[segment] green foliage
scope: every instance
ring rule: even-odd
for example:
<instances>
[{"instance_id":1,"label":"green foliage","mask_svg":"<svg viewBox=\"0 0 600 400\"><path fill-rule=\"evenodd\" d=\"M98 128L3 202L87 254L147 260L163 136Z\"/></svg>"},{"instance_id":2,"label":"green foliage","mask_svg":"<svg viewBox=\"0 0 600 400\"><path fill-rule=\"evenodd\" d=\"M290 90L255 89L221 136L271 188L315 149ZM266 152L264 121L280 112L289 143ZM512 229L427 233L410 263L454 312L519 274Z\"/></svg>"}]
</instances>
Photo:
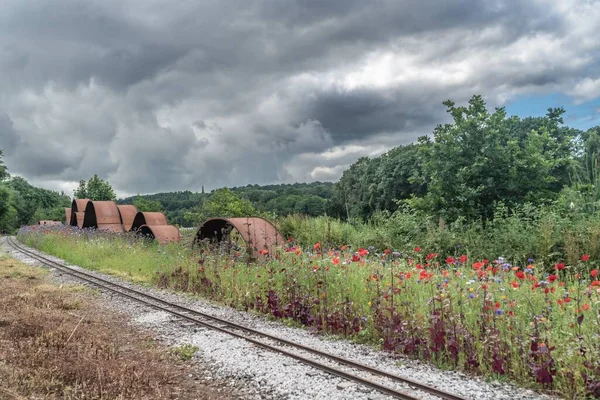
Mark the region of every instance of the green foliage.
<instances>
[{"instance_id":1,"label":"green foliage","mask_svg":"<svg viewBox=\"0 0 600 400\"><path fill-rule=\"evenodd\" d=\"M344 218L356 217L365 219L382 210L394 211L398 208L396 200L407 199L414 195L423 195L427 189L427 184L421 177L422 172L423 156L421 149L427 144L413 144L397 147L379 157L371 159L363 157L349 167L343 174L341 179L336 185L332 205L332 214Z\"/></svg>"},{"instance_id":2,"label":"green foliage","mask_svg":"<svg viewBox=\"0 0 600 400\"><path fill-rule=\"evenodd\" d=\"M538 204L556 199L558 193L568 182L568 176L564 173L572 158L571 143L573 136L570 130L559 129L560 117L564 110L549 110L549 114L533 130L525 131L531 121L522 122L517 117L507 118L504 109L500 108L490 115L481 96L474 96L467 107L458 107L451 101L444 102L453 118L454 123L437 126L434 132L434 144L423 150L427 161L423 164L424 174L429 180L428 191L421 202L415 204L432 214L454 221L461 217L471 220L490 220L493 216L494 208L498 201L513 206L527 202Z\"/></svg>"},{"instance_id":3,"label":"green foliage","mask_svg":"<svg viewBox=\"0 0 600 400\"><path fill-rule=\"evenodd\" d=\"M0 233L5 233L13 230L16 225L17 212L13 205L13 200L14 192L4 183L0 182Z\"/></svg>"},{"instance_id":4,"label":"green foliage","mask_svg":"<svg viewBox=\"0 0 600 400\"><path fill-rule=\"evenodd\" d=\"M257 215L257 211L249 200L241 198L236 194L227 188L214 190L209 197L198 206L187 212L184 217L188 222L196 225L206 219L213 217L240 217Z\"/></svg>"},{"instance_id":5,"label":"green foliage","mask_svg":"<svg viewBox=\"0 0 600 400\"><path fill-rule=\"evenodd\" d=\"M49 190L34 187L27 182L24 178L18 177L14 177L9 180L4 182L0 182L0 230L11 232L23 225L33 224L42 219L49 219L62 221L64 218L64 208L70 206L70 198L64 194Z\"/></svg>"},{"instance_id":6,"label":"green foliage","mask_svg":"<svg viewBox=\"0 0 600 400\"><path fill-rule=\"evenodd\" d=\"M187 361L193 358L193 355L200 349L196 346L188 344L184 344L184 345L179 346L171 349L171 353L175 355L181 359L183 361Z\"/></svg>"},{"instance_id":7,"label":"green foliage","mask_svg":"<svg viewBox=\"0 0 600 400\"><path fill-rule=\"evenodd\" d=\"M3 158L3 150L0 149L0 182L4 180L9 178L10 174L9 176L6 166L4 165Z\"/></svg>"},{"instance_id":8,"label":"green foliage","mask_svg":"<svg viewBox=\"0 0 600 400\"><path fill-rule=\"evenodd\" d=\"M297 213L313 216L330 214L331 202L334 184L326 182L315 182L311 183L302 183L260 186L256 185L248 185L244 187L235 187L229 189L241 198L249 200L256 210L255 214L266 215L287 215ZM161 209L165 214L170 222L178 225L187 226L191 224L190 220L186 220L183 216L198 213L198 207L211 195L207 193L196 193L189 191L179 191L181 192L160 193L126 198L118 200L118 204L135 204L136 199L141 199L160 203Z\"/></svg>"},{"instance_id":9,"label":"green foliage","mask_svg":"<svg viewBox=\"0 0 600 400\"><path fill-rule=\"evenodd\" d=\"M162 205L160 201L154 200L150 200L141 196L140 197L139 193L133 201L133 205L139 210L137 211L146 212L162 212Z\"/></svg>"},{"instance_id":10,"label":"green foliage","mask_svg":"<svg viewBox=\"0 0 600 400\"><path fill-rule=\"evenodd\" d=\"M74 192L74 197L78 199L86 198L95 201L112 201L116 200L116 196L110 184L106 181L100 178L95 173L92 178L87 181L81 180L78 187Z\"/></svg>"}]
</instances>

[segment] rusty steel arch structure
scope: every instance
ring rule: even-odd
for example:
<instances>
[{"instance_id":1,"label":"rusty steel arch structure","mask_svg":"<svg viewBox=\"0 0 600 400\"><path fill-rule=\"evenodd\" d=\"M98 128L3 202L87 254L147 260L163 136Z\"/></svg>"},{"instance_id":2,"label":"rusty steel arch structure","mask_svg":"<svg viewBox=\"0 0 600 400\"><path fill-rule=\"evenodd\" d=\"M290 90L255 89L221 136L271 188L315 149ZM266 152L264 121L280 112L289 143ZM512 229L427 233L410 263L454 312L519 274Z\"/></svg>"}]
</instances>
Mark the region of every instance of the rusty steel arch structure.
<instances>
[{"instance_id":1,"label":"rusty steel arch structure","mask_svg":"<svg viewBox=\"0 0 600 400\"><path fill-rule=\"evenodd\" d=\"M248 252L251 256L257 257L262 249L273 253L276 247L286 244L283 236L272 223L260 217L239 217L237 218L212 218L205 221L199 228L195 237L194 243L198 244L204 240L221 242L227 239L234 228L239 233L247 244Z\"/></svg>"},{"instance_id":2,"label":"rusty steel arch structure","mask_svg":"<svg viewBox=\"0 0 600 400\"><path fill-rule=\"evenodd\" d=\"M142 225L153 226L166 226L167 222L166 218L164 214L160 212L138 212L135 216L134 221L133 219L131 230L135 231L139 229Z\"/></svg>"},{"instance_id":3,"label":"rusty steel arch structure","mask_svg":"<svg viewBox=\"0 0 600 400\"><path fill-rule=\"evenodd\" d=\"M71 220L72 210L71 208L65 208L65 225L70 225Z\"/></svg>"},{"instance_id":4,"label":"rusty steel arch structure","mask_svg":"<svg viewBox=\"0 0 600 400\"><path fill-rule=\"evenodd\" d=\"M126 232L129 232L132 228L135 216L139 213L137 209L134 205L117 205L120 214L123 227Z\"/></svg>"},{"instance_id":5,"label":"rusty steel arch structure","mask_svg":"<svg viewBox=\"0 0 600 400\"><path fill-rule=\"evenodd\" d=\"M41 220L37 223L40 225L61 225L63 224L59 221L51 220Z\"/></svg>"},{"instance_id":6,"label":"rusty steel arch structure","mask_svg":"<svg viewBox=\"0 0 600 400\"><path fill-rule=\"evenodd\" d=\"M164 244L172 242L178 242L181 240L181 236L180 232L178 228L172 225L155 225L157 226L142 225L136 231L141 235L146 236L156 240L161 244Z\"/></svg>"},{"instance_id":7,"label":"rusty steel arch structure","mask_svg":"<svg viewBox=\"0 0 600 400\"><path fill-rule=\"evenodd\" d=\"M83 224L83 228L98 228L96 229L119 233L123 233L123 226L119 210L115 202L113 201L89 201L86 206Z\"/></svg>"},{"instance_id":8,"label":"rusty steel arch structure","mask_svg":"<svg viewBox=\"0 0 600 400\"><path fill-rule=\"evenodd\" d=\"M74 199L71 208L71 212L70 225L80 227L78 228L83 228L84 217L87 204L91 201L88 199Z\"/></svg>"}]
</instances>

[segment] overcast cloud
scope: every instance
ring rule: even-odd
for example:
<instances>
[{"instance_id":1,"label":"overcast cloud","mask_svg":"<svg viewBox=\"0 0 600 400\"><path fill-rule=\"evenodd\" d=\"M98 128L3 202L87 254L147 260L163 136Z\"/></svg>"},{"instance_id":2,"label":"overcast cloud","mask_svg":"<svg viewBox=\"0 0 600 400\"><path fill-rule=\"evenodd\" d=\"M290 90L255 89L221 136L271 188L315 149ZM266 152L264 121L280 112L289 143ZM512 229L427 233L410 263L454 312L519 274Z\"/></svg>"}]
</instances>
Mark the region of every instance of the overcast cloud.
<instances>
[{"instance_id":1,"label":"overcast cloud","mask_svg":"<svg viewBox=\"0 0 600 400\"><path fill-rule=\"evenodd\" d=\"M269 0L222 1L110 0L94 1L64 0L40 1L4 0L0 13L0 144L9 171L44 187L72 193L77 181L97 174L110 181L120 195L253 184L338 179L344 169L359 157L376 155L428 133L446 118L442 100L463 102L476 93L484 95L490 106L502 105L519 95L561 92L580 104L600 97L600 2L568 0L413 1L385 0L291 1Z\"/></svg>"}]
</instances>

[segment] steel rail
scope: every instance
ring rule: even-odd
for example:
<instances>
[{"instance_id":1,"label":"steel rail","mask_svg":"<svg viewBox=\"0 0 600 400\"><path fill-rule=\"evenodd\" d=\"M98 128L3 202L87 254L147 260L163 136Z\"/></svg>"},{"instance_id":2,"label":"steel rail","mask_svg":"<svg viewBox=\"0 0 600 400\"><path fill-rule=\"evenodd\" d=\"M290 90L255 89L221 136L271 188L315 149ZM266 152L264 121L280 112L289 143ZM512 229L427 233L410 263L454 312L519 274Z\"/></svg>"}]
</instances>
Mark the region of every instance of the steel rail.
<instances>
[{"instance_id":1,"label":"steel rail","mask_svg":"<svg viewBox=\"0 0 600 400\"><path fill-rule=\"evenodd\" d=\"M48 266L54 267L79 279L113 292L156 309L163 311L199 325L248 341L260 347L280 353L314 367L346 379L352 380L394 397L409 400L419 399L406 393L321 363L298 355L219 326L213 325L173 310L174 309L214 321L235 329L311 353L357 370L361 370L377 376L389 379L415 388L446 400L466 400L465 398L455 394L443 391L429 385L403 377L357 362L278 337L183 306L169 302L148 294L64 265L27 249L18 244L8 236L7 243L16 250ZM149 300L163 305L152 304Z\"/></svg>"}]
</instances>

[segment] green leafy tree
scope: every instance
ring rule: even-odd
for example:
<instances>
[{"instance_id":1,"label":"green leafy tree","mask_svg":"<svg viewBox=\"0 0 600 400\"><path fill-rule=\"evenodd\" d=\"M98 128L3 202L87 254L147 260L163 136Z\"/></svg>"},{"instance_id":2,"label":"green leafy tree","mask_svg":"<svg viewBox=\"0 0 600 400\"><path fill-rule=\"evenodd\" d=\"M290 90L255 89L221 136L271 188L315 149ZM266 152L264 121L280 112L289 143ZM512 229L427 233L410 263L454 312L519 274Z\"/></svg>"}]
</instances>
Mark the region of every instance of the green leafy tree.
<instances>
[{"instance_id":1,"label":"green leafy tree","mask_svg":"<svg viewBox=\"0 0 600 400\"><path fill-rule=\"evenodd\" d=\"M142 197L138 194L136 198L133 201L133 205L135 205L138 211L145 212L162 212L162 205L160 201L154 200L150 200Z\"/></svg>"},{"instance_id":2,"label":"green leafy tree","mask_svg":"<svg viewBox=\"0 0 600 400\"><path fill-rule=\"evenodd\" d=\"M415 200L412 204L452 222L460 217L472 220L488 220L492 218L497 204L501 202L509 207L527 202L538 204L554 200L560 191L568 182L568 167L572 160L572 144L575 132L560 128L562 109L550 109L547 117L536 121L522 121L515 117L507 118L504 108L497 108L493 113L489 113L481 96L473 96L466 107L458 107L451 101L444 102L454 123L436 126L433 134L435 142L422 150L425 161L423 165L424 173L428 180L428 191L426 195ZM528 131L532 122L536 128Z\"/></svg>"},{"instance_id":3,"label":"green leafy tree","mask_svg":"<svg viewBox=\"0 0 600 400\"><path fill-rule=\"evenodd\" d=\"M238 217L253 216L258 213L250 201L242 198L227 188L214 190L209 197L200 205L187 212L184 217L188 223L197 224L208 218L215 217Z\"/></svg>"},{"instance_id":4,"label":"green leafy tree","mask_svg":"<svg viewBox=\"0 0 600 400\"><path fill-rule=\"evenodd\" d=\"M4 166L3 157L3 150L0 149L0 181L3 181L9 178L10 176L5 165Z\"/></svg>"},{"instance_id":5,"label":"green leafy tree","mask_svg":"<svg viewBox=\"0 0 600 400\"><path fill-rule=\"evenodd\" d=\"M78 188L74 190L74 197L77 199L87 199L89 198L87 190L87 184L85 180L80 180L79 183Z\"/></svg>"},{"instance_id":6,"label":"green leafy tree","mask_svg":"<svg viewBox=\"0 0 600 400\"><path fill-rule=\"evenodd\" d=\"M79 182L79 186L74 192L74 197L79 199L83 198L87 198L94 201L116 201L116 196L110 184L106 181L100 178L95 174L91 179L86 182L82 180Z\"/></svg>"}]
</instances>

